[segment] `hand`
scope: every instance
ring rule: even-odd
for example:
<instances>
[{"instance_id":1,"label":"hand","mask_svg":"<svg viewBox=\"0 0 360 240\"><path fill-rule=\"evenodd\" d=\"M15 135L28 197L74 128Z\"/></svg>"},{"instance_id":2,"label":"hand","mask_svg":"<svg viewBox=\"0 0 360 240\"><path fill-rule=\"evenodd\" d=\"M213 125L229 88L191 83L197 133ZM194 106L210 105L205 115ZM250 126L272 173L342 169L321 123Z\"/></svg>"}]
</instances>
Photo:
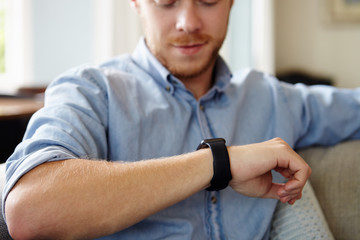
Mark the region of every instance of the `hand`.
<instances>
[{"instance_id":1,"label":"hand","mask_svg":"<svg viewBox=\"0 0 360 240\"><path fill-rule=\"evenodd\" d=\"M302 190L311 173L311 169L307 164L286 142L279 138L276 138L265 142L241 146L228 147L229 153L232 177L234 178L230 181L230 186L236 191L244 195L252 197L271 198L278 199L284 203L294 204L296 200L300 199L302 195ZM273 183L271 170L275 170L288 179L288 182L283 184L279 183Z\"/></svg>"}]
</instances>

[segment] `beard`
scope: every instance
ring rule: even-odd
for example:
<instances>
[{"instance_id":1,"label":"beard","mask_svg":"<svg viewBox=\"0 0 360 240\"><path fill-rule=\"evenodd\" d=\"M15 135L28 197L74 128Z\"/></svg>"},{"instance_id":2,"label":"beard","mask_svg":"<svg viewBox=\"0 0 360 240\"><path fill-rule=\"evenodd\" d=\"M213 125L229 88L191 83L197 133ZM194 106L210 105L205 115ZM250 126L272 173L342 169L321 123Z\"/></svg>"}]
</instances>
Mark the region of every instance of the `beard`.
<instances>
[{"instance_id":1,"label":"beard","mask_svg":"<svg viewBox=\"0 0 360 240\"><path fill-rule=\"evenodd\" d=\"M194 34L189 34L183 35L179 37L167 39L166 44L172 46L181 46L202 44L207 43L204 45L212 44L210 49L206 49L205 55L200 58L199 56L188 56L175 60L169 54L165 55L160 49L153 46L149 46L150 50L163 66L167 68L173 75L179 79L187 79L194 78L199 76L208 70L215 62L224 39L219 39L215 40L208 35L204 34L192 33Z\"/></svg>"}]
</instances>

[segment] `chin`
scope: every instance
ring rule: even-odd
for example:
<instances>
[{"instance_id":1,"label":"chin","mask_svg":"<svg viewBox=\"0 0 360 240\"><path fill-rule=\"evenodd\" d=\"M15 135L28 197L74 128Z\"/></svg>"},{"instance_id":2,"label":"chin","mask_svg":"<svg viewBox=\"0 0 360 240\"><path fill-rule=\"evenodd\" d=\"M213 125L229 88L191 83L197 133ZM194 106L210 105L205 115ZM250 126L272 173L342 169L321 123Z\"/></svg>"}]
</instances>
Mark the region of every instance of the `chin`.
<instances>
[{"instance_id":1,"label":"chin","mask_svg":"<svg viewBox=\"0 0 360 240\"><path fill-rule=\"evenodd\" d=\"M169 71L176 77L180 79L189 79L198 77L208 70L210 66L211 65L207 65L202 67L189 69L190 68L182 69L171 69L170 67Z\"/></svg>"},{"instance_id":2,"label":"chin","mask_svg":"<svg viewBox=\"0 0 360 240\"><path fill-rule=\"evenodd\" d=\"M214 54L213 56L207 58L208 60L200 63L199 62L190 62L190 64L185 64L185 65L181 62L177 63L173 63L170 65L166 66L171 73L176 77L180 79L187 79L194 78L198 77L207 71L213 66L217 55ZM178 67L178 66L182 66L183 67Z\"/></svg>"},{"instance_id":3,"label":"chin","mask_svg":"<svg viewBox=\"0 0 360 240\"><path fill-rule=\"evenodd\" d=\"M166 58L161 54L155 54L155 57L176 77L180 79L187 79L194 78L199 76L205 72L212 66L216 59L218 55L218 49L216 48L210 52L204 53L200 55L192 57L182 57L178 58L178 57L173 55L173 59L169 54Z\"/></svg>"}]
</instances>

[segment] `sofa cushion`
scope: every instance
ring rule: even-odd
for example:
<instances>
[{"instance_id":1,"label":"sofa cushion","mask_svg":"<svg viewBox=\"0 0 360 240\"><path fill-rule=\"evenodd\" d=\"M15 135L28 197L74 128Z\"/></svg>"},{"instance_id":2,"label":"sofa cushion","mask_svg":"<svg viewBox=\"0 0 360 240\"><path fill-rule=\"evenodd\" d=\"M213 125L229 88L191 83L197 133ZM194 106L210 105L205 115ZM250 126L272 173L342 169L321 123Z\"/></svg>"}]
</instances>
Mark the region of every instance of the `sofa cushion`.
<instances>
[{"instance_id":1,"label":"sofa cushion","mask_svg":"<svg viewBox=\"0 0 360 240\"><path fill-rule=\"evenodd\" d=\"M303 190L303 197L293 205L286 204L279 202L275 211L272 223L270 235L270 239L275 240L300 239L323 239L329 240L334 239L326 221L323 213L309 181L308 181Z\"/></svg>"},{"instance_id":2,"label":"sofa cushion","mask_svg":"<svg viewBox=\"0 0 360 240\"><path fill-rule=\"evenodd\" d=\"M333 234L336 239L360 239L360 206L359 202L360 196L360 140L344 142L332 147L313 147L299 151L299 154L306 160L313 170L310 181L327 220L329 226Z\"/></svg>"}]
</instances>

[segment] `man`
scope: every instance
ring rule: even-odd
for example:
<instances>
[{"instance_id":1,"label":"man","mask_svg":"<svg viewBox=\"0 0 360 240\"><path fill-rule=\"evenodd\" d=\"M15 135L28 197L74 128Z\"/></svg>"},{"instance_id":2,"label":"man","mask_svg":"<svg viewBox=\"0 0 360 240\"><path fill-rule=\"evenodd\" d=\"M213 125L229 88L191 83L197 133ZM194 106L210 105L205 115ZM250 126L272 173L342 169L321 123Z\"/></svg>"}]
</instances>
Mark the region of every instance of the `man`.
<instances>
[{"instance_id":1,"label":"man","mask_svg":"<svg viewBox=\"0 0 360 240\"><path fill-rule=\"evenodd\" d=\"M23 141L7 162L7 182L4 192L5 215L10 232L15 239L31 238L88 239L100 237L110 239L268 239L271 218L278 200L292 204L301 197L301 191L311 172L310 167L290 148L319 144L332 144L345 139L360 138L360 93L325 87L310 88L282 84L271 77L256 72L242 71L232 75L218 54L226 33L232 0L131 0L142 20L145 35L132 55L121 56L97 68L82 66L63 75L47 88L45 107L33 116ZM204 142L199 151L194 151L202 139L211 139ZM225 138L229 147L225 148L222 140L213 138ZM283 177L289 179L285 185Z\"/></svg>"}]
</instances>

